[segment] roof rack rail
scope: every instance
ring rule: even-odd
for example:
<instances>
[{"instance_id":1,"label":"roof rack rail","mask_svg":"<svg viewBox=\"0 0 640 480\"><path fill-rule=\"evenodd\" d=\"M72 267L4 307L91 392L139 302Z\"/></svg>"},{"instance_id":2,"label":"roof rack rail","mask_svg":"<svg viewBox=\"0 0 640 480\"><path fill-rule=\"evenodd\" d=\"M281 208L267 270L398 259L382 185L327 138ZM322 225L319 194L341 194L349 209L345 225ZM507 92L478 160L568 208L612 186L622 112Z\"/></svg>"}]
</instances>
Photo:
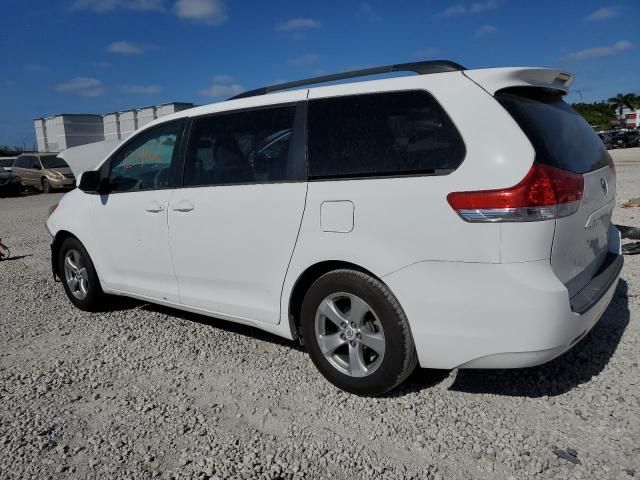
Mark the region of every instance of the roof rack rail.
<instances>
[{"instance_id":1,"label":"roof rack rail","mask_svg":"<svg viewBox=\"0 0 640 480\"><path fill-rule=\"evenodd\" d=\"M414 72L418 74L428 74L466 70L463 66L455 62L446 60L434 60L432 61L423 61L383 66L349 71L339 73L320 76L289 82L267 86L241 93L230 98L230 100L256 96L297 87L311 85L352 78L369 76L397 72Z\"/></svg>"}]
</instances>

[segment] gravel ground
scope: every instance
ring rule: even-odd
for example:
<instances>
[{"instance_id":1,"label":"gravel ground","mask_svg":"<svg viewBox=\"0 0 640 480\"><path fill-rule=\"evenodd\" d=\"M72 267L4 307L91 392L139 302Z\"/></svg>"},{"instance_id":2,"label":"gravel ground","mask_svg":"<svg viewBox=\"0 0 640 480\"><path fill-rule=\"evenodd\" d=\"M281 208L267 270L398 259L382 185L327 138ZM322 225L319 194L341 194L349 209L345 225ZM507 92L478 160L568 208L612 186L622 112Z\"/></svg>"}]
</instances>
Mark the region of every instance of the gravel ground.
<instances>
[{"instance_id":1,"label":"gravel ground","mask_svg":"<svg viewBox=\"0 0 640 480\"><path fill-rule=\"evenodd\" d=\"M60 284L53 283L49 267L49 238L43 225L48 208L60 194L0 199L0 235L12 249L13 260L0 262L0 478L228 478L469 479L550 478L627 479L640 476L639 310L640 256L628 256L613 304L592 332L569 353L543 367L505 371L416 371L404 386L385 398L369 399L347 395L324 381L302 349L295 344L250 328L136 302L119 301L109 313L89 314L73 309ZM616 151L619 202L640 195L640 149ZM616 209L615 222L640 227L640 208Z\"/></svg>"}]
</instances>

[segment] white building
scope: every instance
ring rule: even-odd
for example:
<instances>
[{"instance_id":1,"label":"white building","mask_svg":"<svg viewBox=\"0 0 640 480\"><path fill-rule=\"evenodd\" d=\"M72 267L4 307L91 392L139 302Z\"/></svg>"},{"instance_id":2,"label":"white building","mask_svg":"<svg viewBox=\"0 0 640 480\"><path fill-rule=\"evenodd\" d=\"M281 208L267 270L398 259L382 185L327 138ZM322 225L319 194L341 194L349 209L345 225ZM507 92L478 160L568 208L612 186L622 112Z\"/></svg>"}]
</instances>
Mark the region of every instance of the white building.
<instances>
[{"instance_id":1,"label":"white building","mask_svg":"<svg viewBox=\"0 0 640 480\"><path fill-rule=\"evenodd\" d=\"M157 118L179 111L192 108L195 104L182 102L172 102L158 105L104 114L63 114L47 117L38 118L34 119L38 150L42 152L58 152L71 147L102 141L120 141L128 137L139 128Z\"/></svg>"},{"instance_id":2,"label":"white building","mask_svg":"<svg viewBox=\"0 0 640 480\"><path fill-rule=\"evenodd\" d=\"M67 148L94 142L104 140L102 116L89 114L60 114L55 116L35 119L35 125L37 142L39 151L50 151L54 152L63 150Z\"/></svg>"},{"instance_id":3,"label":"white building","mask_svg":"<svg viewBox=\"0 0 640 480\"><path fill-rule=\"evenodd\" d=\"M634 109L624 108L620 120L623 120L627 128L640 128L640 109Z\"/></svg>"}]
</instances>

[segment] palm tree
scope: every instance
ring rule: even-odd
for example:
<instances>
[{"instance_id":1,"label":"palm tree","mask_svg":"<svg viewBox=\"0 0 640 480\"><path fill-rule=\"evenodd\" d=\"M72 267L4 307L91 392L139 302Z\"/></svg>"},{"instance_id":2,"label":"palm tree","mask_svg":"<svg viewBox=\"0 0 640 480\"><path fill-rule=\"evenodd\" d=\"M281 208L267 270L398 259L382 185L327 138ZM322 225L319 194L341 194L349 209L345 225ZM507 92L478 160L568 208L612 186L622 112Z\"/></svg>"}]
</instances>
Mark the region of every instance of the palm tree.
<instances>
[{"instance_id":1,"label":"palm tree","mask_svg":"<svg viewBox=\"0 0 640 480\"><path fill-rule=\"evenodd\" d=\"M618 118L622 120L623 112L624 108L628 108L633 109L637 108L640 104L640 97L633 93L625 94L618 93L615 97L612 97L607 100L608 103L613 106L615 110L619 112Z\"/></svg>"}]
</instances>

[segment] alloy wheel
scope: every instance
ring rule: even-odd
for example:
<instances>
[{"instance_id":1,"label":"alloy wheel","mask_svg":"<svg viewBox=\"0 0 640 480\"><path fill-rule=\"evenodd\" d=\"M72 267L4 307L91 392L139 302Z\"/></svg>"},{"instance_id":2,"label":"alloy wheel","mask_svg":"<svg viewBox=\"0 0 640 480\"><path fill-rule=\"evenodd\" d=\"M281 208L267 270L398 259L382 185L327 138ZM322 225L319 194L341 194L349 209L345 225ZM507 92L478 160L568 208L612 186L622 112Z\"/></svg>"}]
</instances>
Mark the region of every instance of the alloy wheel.
<instances>
[{"instance_id":1,"label":"alloy wheel","mask_svg":"<svg viewBox=\"0 0 640 480\"><path fill-rule=\"evenodd\" d=\"M88 272L81 255L76 249L71 249L67 251L64 260L64 264L65 280L68 287L74 297L79 300L84 300L87 296L89 290Z\"/></svg>"},{"instance_id":2,"label":"alloy wheel","mask_svg":"<svg viewBox=\"0 0 640 480\"><path fill-rule=\"evenodd\" d=\"M316 341L323 355L331 365L343 374L353 377L364 377L374 373L383 361L385 350L385 338L381 322L371 306L358 296L350 293L340 292L327 296L320 304L315 315L315 331Z\"/></svg>"}]
</instances>

